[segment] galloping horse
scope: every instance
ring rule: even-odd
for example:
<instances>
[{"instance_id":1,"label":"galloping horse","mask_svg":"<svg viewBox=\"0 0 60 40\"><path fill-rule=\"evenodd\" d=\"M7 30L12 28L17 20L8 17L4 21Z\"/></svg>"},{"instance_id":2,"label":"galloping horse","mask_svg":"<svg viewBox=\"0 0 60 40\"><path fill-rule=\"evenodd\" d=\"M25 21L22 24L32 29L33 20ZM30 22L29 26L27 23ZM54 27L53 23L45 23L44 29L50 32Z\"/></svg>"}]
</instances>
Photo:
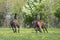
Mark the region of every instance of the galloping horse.
<instances>
[{"instance_id":1,"label":"galloping horse","mask_svg":"<svg viewBox=\"0 0 60 40\"><path fill-rule=\"evenodd\" d=\"M41 20L39 21L35 20L31 23L33 23L33 26L36 32L38 32L36 31L42 32L42 28L44 32L47 31L48 32L46 27L45 26L44 22Z\"/></svg>"},{"instance_id":2,"label":"galloping horse","mask_svg":"<svg viewBox=\"0 0 60 40\"><path fill-rule=\"evenodd\" d=\"M39 20L38 22L37 18L37 14L36 16L32 23L35 30L37 33L37 31L42 32L42 28L45 33L45 29L48 33L46 26L45 28L45 25L44 23L43 20Z\"/></svg>"},{"instance_id":3,"label":"galloping horse","mask_svg":"<svg viewBox=\"0 0 60 40\"><path fill-rule=\"evenodd\" d=\"M42 28L44 32L46 31L48 33L47 29L43 21L44 20L41 20L37 22L37 24L40 30L40 32L42 32Z\"/></svg>"},{"instance_id":4,"label":"galloping horse","mask_svg":"<svg viewBox=\"0 0 60 40\"><path fill-rule=\"evenodd\" d=\"M17 32L17 27L18 29L18 33L19 31L19 27L20 29L19 23L17 19L12 19L10 22L10 24L14 33ZM16 15L16 14L15 13L15 15Z\"/></svg>"}]
</instances>

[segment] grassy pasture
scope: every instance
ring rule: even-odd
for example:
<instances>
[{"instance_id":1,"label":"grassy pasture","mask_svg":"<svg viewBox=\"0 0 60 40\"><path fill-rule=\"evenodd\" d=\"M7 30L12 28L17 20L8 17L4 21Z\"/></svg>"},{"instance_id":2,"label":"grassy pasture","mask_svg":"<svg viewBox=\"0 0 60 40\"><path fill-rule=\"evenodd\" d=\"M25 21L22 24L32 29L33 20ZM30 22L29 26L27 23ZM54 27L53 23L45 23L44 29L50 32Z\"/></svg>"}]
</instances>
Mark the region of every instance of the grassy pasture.
<instances>
[{"instance_id":1,"label":"grassy pasture","mask_svg":"<svg viewBox=\"0 0 60 40\"><path fill-rule=\"evenodd\" d=\"M34 29L30 28L30 29L25 28L21 28L20 31L20 33L13 33L11 29L9 28L0 28L0 40L60 40L60 28L50 28L48 29L49 33L45 33L43 32L44 33L37 32L39 33L35 33Z\"/></svg>"}]
</instances>

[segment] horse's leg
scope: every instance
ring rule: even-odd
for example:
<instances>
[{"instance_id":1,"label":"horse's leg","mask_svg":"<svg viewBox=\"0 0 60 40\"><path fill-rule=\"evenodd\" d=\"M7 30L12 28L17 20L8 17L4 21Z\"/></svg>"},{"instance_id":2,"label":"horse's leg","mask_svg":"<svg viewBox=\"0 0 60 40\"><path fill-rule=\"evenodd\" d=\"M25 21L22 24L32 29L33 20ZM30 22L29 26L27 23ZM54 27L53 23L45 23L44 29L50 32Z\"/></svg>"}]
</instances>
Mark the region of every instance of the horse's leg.
<instances>
[{"instance_id":1,"label":"horse's leg","mask_svg":"<svg viewBox=\"0 0 60 40\"><path fill-rule=\"evenodd\" d=\"M14 27L12 25L12 29L14 33Z\"/></svg>"},{"instance_id":2,"label":"horse's leg","mask_svg":"<svg viewBox=\"0 0 60 40\"><path fill-rule=\"evenodd\" d=\"M41 32L40 28L38 26L38 31Z\"/></svg>"},{"instance_id":3,"label":"horse's leg","mask_svg":"<svg viewBox=\"0 0 60 40\"><path fill-rule=\"evenodd\" d=\"M11 23L11 26L14 33L14 27Z\"/></svg>"},{"instance_id":4,"label":"horse's leg","mask_svg":"<svg viewBox=\"0 0 60 40\"><path fill-rule=\"evenodd\" d=\"M16 31L16 26L14 24L14 34Z\"/></svg>"},{"instance_id":5,"label":"horse's leg","mask_svg":"<svg viewBox=\"0 0 60 40\"><path fill-rule=\"evenodd\" d=\"M42 28L45 34L45 30L44 27L46 26L42 25Z\"/></svg>"},{"instance_id":6,"label":"horse's leg","mask_svg":"<svg viewBox=\"0 0 60 40\"><path fill-rule=\"evenodd\" d=\"M33 24L33 27L37 34L38 29L37 31L37 29L36 24Z\"/></svg>"},{"instance_id":7,"label":"horse's leg","mask_svg":"<svg viewBox=\"0 0 60 40\"><path fill-rule=\"evenodd\" d=\"M17 24L18 30L18 34L19 32L20 26L18 25Z\"/></svg>"},{"instance_id":8,"label":"horse's leg","mask_svg":"<svg viewBox=\"0 0 60 40\"><path fill-rule=\"evenodd\" d=\"M36 26L35 30L37 34L38 31L38 28Z\"/></svg>"},{"instance_id":9,"label":"horse's leg","mask_svg":"<svg viewBox=\"0 0 60 40\"><path fill-rule=\"evenodd\" d=\"M48 31L46 27L44 25L44 28L48 34Z\"/></svg>"},{"instance_id":10,"label":"horse's leg","mask_svg":"<svg viewBox=\"0 0 60 40\"><path fill-rule=\"evenodd\" d=\"M39 27L40 31L38 31L42 33L42 29L41 26Z\"/></svg>"},{"instance_id":11,"label":"horse's leg","mask_svg":"<svg viewBox=\"0 0 60 40\"><path fill-rule=\"evenodd\" d=\"M42 28L44 32L45 34L45 32L44 28Z\"/></svg>"}]
</instances>

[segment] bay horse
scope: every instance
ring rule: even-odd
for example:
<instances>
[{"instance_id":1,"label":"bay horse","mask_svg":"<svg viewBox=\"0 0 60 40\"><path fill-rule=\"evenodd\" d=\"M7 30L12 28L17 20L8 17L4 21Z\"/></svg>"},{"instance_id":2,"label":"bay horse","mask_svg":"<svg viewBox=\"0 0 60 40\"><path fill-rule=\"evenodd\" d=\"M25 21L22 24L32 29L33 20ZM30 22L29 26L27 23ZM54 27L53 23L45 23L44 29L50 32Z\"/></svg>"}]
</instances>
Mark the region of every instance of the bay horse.
<instances>
[{"instance_id":1,"label":"bay horse","mask_svg":"<svg viewBox=\"0 0 60 40\"><path fill-rule=\"evenodd\" d=\"M19 29L20 27L17 19L12 19L10 22L10 24L14 33L17 32L17 28L18 28L18 32L19 34Z\"/></svg>"},{"instance_id":2,"label":"bay horse","mask_svg":"<svg viewBox=\"0 0 60 40\"><path fill-rule=\"evenodd\" d=\"M38 30L40 32L42 32L42 28L45 33L45 31L48 32L46 27L43 21L44 20L38 20L40 21L36 20L33 20L32 25L33 23L33 27L35 30L37 34Z\"/></svg>"},{"instance_id":3,"label":"bay horse","mask_svg":"<svg viewBox=\"0 0 60 40\"><path fill-rule=\"evenodd\" d=\"M37 24L40 30L40 32L42 32L42 28L44 32L46 31L48 33L47 29L43 21L44 20L41 20L37 21Z\"/></svg>"}]
</instances>

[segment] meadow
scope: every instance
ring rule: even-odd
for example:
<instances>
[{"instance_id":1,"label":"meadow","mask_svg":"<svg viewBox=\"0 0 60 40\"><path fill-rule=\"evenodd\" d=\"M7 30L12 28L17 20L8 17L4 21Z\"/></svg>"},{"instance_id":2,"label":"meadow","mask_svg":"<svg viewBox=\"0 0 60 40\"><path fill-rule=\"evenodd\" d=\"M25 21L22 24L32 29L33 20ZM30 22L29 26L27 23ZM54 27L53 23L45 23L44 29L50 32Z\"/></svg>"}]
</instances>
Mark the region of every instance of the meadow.
<instances>
[{"instance_id":1,"label":"meadow","mask_svg":"<svg viewBox=\"0 0 60 40\"><path fill-rule=\"evenodd\" d=\"M21 28L20 31L20 33L12 33L14 32L10 29L12 28L0 28L0 40L60 40L60 28L48 28L49 33L48 31L48 33L43 33L45 32L41 33L39 32L37 33L35 32L33 28L27 28L29 29L25 28Z\"/></svg>"}]
</instances>

